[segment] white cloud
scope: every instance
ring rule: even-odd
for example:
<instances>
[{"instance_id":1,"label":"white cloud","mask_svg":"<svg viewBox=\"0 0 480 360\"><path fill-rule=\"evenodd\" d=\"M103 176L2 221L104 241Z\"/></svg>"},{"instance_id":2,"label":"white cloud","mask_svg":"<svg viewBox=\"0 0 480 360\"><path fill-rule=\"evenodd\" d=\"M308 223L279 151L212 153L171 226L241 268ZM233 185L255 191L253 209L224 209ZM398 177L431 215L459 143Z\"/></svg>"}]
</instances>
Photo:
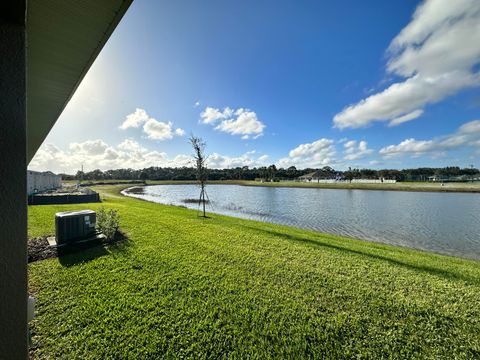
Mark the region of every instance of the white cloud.
<instances>
[{"instance_id":1,"label":"white cloud","mask_svg":"<svg viewBox=\"0 0 480 360\"><path fill-rule=\"evenodd\" d=\"M75 171L75 172L81 168L82 162L73 160L73 159L56 146L53 144L45 144L38 150L34 157L29 164L28 168L34 170L50 170L56 172L60 172L66 170L71 172ZM78 158L80 156L76 156L72 154L72 157Z\"/></svg>"},{"instance_id":2,"label":"white cloud","mask_svg":"<svg viewBox=\"0 0 480 360\"><path fill-rule=\"evenodd\" d=\"M391 126L396 126L401 124L415 119L419 117L425 112L421 109L417 109L417 110L411 112L407 114L393 119L389 122L388 126L393 127Z\"/></svg>"},{"instance_id":3,"label":"white cloud","mask_svg":"<svg viewBox=\"0 0 480 360\"><path fill-rule=\"evenodd\" d=\"M335 142L331 139L322 138L311 143L302 144L291 150L288 157L281 158L277 164L281 167L295 166L301 168L305 168L309 167L314 168L322 167L327 165L331 166L336 163L335 157L336 155Z\"/></svg>"},{"instance_id":4,"label":"white cloud","mask_svg":"<svg viewBox=\"0 0 480 360\"><path fill-rule=\"evenodd\" d=\"M78 153L86 155L98 155L103 154L108 147L106 143L99 139L95 140L88 140L82 143L77 143L75 142L70 144L70 150L71 150Z\"/></svg>"},{"instance_id":5,"label":"white cloud","mask_svg":"<svg viewBox=\"0 0 480 360\"><path fill-rule=\"evenodd\" d=\"M175 135L180 136L180 137L185 135L186 132L184 132L186 131L180 128L176 128L178 129L175 129Z\"/></svg>"},{"instance_id":6,"label":"white cloud","mask_svg":"<svg viewBox=\"0 0 480 360\"><path fill-rule=\"evenodd\" d=\"M234 135L239 135L243 140L252 138L255 139L263 135L263 131L266 126L263 122L259 120L256 113L248 109L239 108L237 110L227 107L222 111L218 109L210 107L207 107L200 115L200 121L205 124L214 125L216 130L228 133Z\"/></svg>"},{"instance_id":7,"label":"white cloud","mask_svg":"<svg viewBox=\"0 0 480 360\"><path fill-rule=\"evenodd\" d=\"M412 138L404 140L397 145L390 145L381 149L379 152L382 155L386 157L390 157L402 154L408 153L414 156L418 156L425 153L430 152L437 150L438 145L432 140L427 141L423 140L419 141Z\"/></svg>"},{"instance_id":8,"label":"white cloud","mask_svg":"<svg viewBox=\"0 0 480 360\"><path fill-rule=\"evenodd\" d=\"M166 123L164 122L160 122L154 119L150 119L144 124L143 129L144 133L146 133L149 139L160 140L165 140L173 138L173 131L171 122Z\"/></svg>"},{"instance_id":9,"label":"white cloud","mask_svg":"<svg viewBox=\"0 0 480 360\"><path fill-rule=\"evenodd\" d=\"M232 116L234 112L231 108L227 107L222 111L218 110L220 109L210 107L206 107L200 114L201 122L205 124L213 124L221 120L227 119Z\"/></svg>"},{"instance_id":10,"label":"white cloud","mask_svg":"<svg viewBox=\"0 0 480 360\"><path fill-rule=\"evenodd\" d=\"M137 108L135 112L131 114L127 115L125 121L121 124L119 128L124 130L130 128L139 128L143 123L143 131L149 139L158 140L165 140L172 139L174 135L179 136L184 136L186 132L182 129L178 128L174 130L172 122L162 122L150 117L144 109Z\"/></svg>"},{"instance_id":11,"label":"white cloud","mask_svg":"<svg viewBox=\"0 0 480 360\"><path fill-rule=\"evenodd\" d=\"M116 147L121 150L123 150L129 152L143 152L147 150L141 146L138 142L132 139L126 139Z\"/></svg>"},{"instance_id":12,"label":"white cloud","mask_svg":"<svg viewBox=\"0 0 480 360\"><path fill-rule=\"evenodd\" d=\"M260 164L265 164L265 163L269 158L269 156L265 154L261 156L257 159L257 162Z\"/></svg>"},{"instance_id":13,"label":"white cloud","mask_svg":"<svg viewBox=\"0 0 480 360\"><path fill-rule=\"evenodd\" d=\"M265 166L268 159L268 155L263 155L257 158L253 157L253 153L251 151L237 157L233 157L221 155L217 153L214 153L208 156L207 162L207 166L211 168L217 168L221 169L226 168L242 167L245 166L254 167Z\"/></svg>"},{"instance_id":14,"label":"white cloud","mask_svg":"<svg viewBox=\"0 0 480 360\"><path fill-rule=\"evenodd\" d=\"M89 140L82 143L74 143L70 144L69 151L64 151L52 144L46 144L39 149L29 165L29 169L44 171L49 170L56 172L76 173L83 165L86 172L97 168L103 170L122 168L143 168L152 166L173 167L191 165L191 156L185 155L178 155L173 158L169 158L166 153L150 150L142 146L137 142L131 139L127 139L115 147L109 146L101 140Z\"/></svg>"},{"instance_id":15,"label":"white cloud","mask_svg":"<svg viewBox=\"0 0 480 360\"><path fill-rule=\"evenodd\" d=\"M107 160L114 160L118 159L120 155L119 154L114 148L110 148L110 147L105 150L104 157Z\"/></svg>"},{"instance_id":16,"label":"white cloud","mask_svg":"<svg viewBox=\"0 0 480 360\"><path fill-rule=\"evenodd\" d=\"M409 155L413 157L417 157L427 154L431 154L437 156L444 153L445 151L464 147L474 147L480 145L480 120L476 120L463 124L455 133L429 140L418 140L411 138L405 140L396 145L390 145L383 148L378 152L385 158L390 158L403 155Z\"/></svg>"},{"instance_id":17,"label":"white cloud","mask_svg":"<svg viewBox=\"0 0 480 360\"><path fill-rule=\"evenodd\" d=\"M406 78L405 80L391 85L386 89L344 109L334 117L334 126L340 128L355 128L364 126L376 121L391 121L389 125L396 125L419 116L424 106L438 102L466 88L480 86L480 75L474 68L480 61L480 47L472 44L480 44L480 0L427 0L416 9L411 21L391 43L387 51L388 56L387 71L392 74Z\"/></svg>"},{"instance_id":18,"label":"white cloud","mask_svg":"<svg viewBox=\"0 0 480 360\"><path fill-rule=\"evenodd\" d=\"M127 116L123 123L121 124L119 128L123 130L130 128L137 128L143 124L148 121L149 117L145 110L140 108L136 108L135 112L128 115Z\"/></svg>"},{"instance_id":19,"label":"white cloud","mask_svg":"<svg viewBox=\"0 0 480 360\"><path fill-rule=\"evenodd\" d=\"M388 64L388 71L407 77L420 72L428 76L459 70L470 70L480 59L480 46L471 46L480 42L480 3L476 0L428 0L421 4L414 13L413 19L392 42L388 51L392 56Z\"/></svg>"},{"instance_id":20,"label":"white cloud","mask_svg":"<svg viewBox=\"0 0 480 360\"><path fill-rule=\"evenodd\" d=\"M194 107L196 107L200 106L201 102L200 104L200 101L196 101L194 105Z\"/></svg>"},{"instance_id":21,"label":"white cloud","mask_svg":"<svg viewBox=\"0 0 480 360\"><path fill-rule=\"evenodd\" d=\"M475 120L464 124L459 128L458 132L462 134L479 134L480 132L480 120Z\"/></svg>"},{"instance_id":22,"label":"white cloud","mask_svg":"<svg viewBox=\"0 0 480 360\"><path fill-rule=\"evenodd\" d=\"M368 149L367 142L362 140L363 141L358 142L357 146L357 141L353 140L344 143L344 160L355 160L363 158L372 153L373 151L372 149Z\"/></svg>"},{"instance_id":23,"label":"white cloud","mask_svg":"<svg viewBox=\"0 0 480 360\"><path fill-rule=\"evenodd\" d=\"M53 144L46 144L41 147L29 165L29 169L42 171L49 170L54 172L75 174L83 164L85 172L97 169L106 170L110 169L127 168L139 169L153 166L164 167L171 167L194 166L192 156L187 154L179 154L171 158L164 152L148 149L132 139L126 139L115 147L110 146L101 140L89 140L82 143L72 143L69 147L70 151L64 151ZM208 166L212 168L220 168L248 166L252 167L265 165L269 155L255 156L255 151L250 151L240 156L227 156L216 153L209 156L207 160ZM102 145L92 147L92 144Z\"/></svg>"}]
</instances>

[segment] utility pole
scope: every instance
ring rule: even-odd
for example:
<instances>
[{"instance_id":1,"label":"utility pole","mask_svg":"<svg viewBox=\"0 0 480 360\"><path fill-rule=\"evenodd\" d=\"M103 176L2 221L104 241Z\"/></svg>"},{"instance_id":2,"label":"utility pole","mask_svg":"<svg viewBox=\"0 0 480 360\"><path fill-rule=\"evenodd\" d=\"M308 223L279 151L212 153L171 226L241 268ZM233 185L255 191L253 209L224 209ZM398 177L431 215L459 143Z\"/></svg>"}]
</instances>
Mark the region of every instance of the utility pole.
<instances>
[{"instance_id":1,"label":"utility pole","mask_svg":"<svg viewBox=\"0 0 480 360\"><path fill-rule=\"evenodd\" d=\"M77 188L79 188L83 180L83 162L81 165L81 170L80 179L78 179Z\"/></svg>"}]
</instances>

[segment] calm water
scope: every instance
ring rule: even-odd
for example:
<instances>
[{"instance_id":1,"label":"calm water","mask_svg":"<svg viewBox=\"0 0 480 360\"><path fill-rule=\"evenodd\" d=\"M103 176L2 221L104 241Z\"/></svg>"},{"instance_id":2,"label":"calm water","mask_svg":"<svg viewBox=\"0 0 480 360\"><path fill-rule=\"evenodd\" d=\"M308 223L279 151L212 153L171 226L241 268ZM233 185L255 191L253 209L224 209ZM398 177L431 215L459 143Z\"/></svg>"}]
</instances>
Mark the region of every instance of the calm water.
<instances>
[{"instance_id":1,"label":"calm water","mask_svg":"<svg viewBox=\"0 0 480 360\"><path fill-rule=\"evenodd\" d=\"M315 189L261 187L251 187L231 185L208 185L207 192L212 204L207 205L207 211L233 216L299 227L318 231L391 244L404 246L457 256L480 259L480 194L379 191ZM198 187L193 185L160 185L140 188L140 192L129 195L159 203L185 206L194 209L198 209L198 204L185 203L184 199L197 198L199 193Z\"/></svg>"}]
</instances>

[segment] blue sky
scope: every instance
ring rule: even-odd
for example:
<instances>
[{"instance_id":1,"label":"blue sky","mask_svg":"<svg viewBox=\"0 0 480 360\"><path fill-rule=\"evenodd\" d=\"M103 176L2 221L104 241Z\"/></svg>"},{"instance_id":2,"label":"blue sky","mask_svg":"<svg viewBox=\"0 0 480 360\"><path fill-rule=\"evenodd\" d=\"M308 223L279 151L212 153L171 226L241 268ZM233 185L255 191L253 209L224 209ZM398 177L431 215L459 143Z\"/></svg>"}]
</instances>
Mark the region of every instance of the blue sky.
<instances>
[{"instance_id":1,"label":"blue sky","mask_svg":"<svg viewBox=\"0 0 480 360\"><path fill-rule=\"evenodd\" d=\"M282 167L294 165L298 168L331 166L340 170L347 167L396 168L427 166L479 166L480 144L480 4L479 0L377 1L194 1L161 1L135 0L30 165L32 169L74 173L84 164L86 170L126 167L139 168L150 166L181 166L190 164L189 134L193 133L206 139L210 167L259 166L273 164Z\"/></svg>"}]
</instances>

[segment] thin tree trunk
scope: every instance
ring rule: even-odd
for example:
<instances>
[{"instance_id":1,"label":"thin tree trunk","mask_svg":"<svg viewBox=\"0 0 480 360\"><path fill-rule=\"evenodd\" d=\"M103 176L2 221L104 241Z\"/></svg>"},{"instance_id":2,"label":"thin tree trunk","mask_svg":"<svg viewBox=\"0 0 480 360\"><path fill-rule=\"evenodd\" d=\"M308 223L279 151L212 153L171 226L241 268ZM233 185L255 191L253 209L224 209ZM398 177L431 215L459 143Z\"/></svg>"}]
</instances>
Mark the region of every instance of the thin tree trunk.
<instances>
[{"instance_id":1,"label":"thin tree trunk","mask_svg":"<svg viewBox=\"0 0 480 360\"><path fill-rule=\"evenodd\" d=\"M203 217L206 217L205 202L205 192L203 189L202 193L203 199Z\"/></svg>"}]
</instances>

